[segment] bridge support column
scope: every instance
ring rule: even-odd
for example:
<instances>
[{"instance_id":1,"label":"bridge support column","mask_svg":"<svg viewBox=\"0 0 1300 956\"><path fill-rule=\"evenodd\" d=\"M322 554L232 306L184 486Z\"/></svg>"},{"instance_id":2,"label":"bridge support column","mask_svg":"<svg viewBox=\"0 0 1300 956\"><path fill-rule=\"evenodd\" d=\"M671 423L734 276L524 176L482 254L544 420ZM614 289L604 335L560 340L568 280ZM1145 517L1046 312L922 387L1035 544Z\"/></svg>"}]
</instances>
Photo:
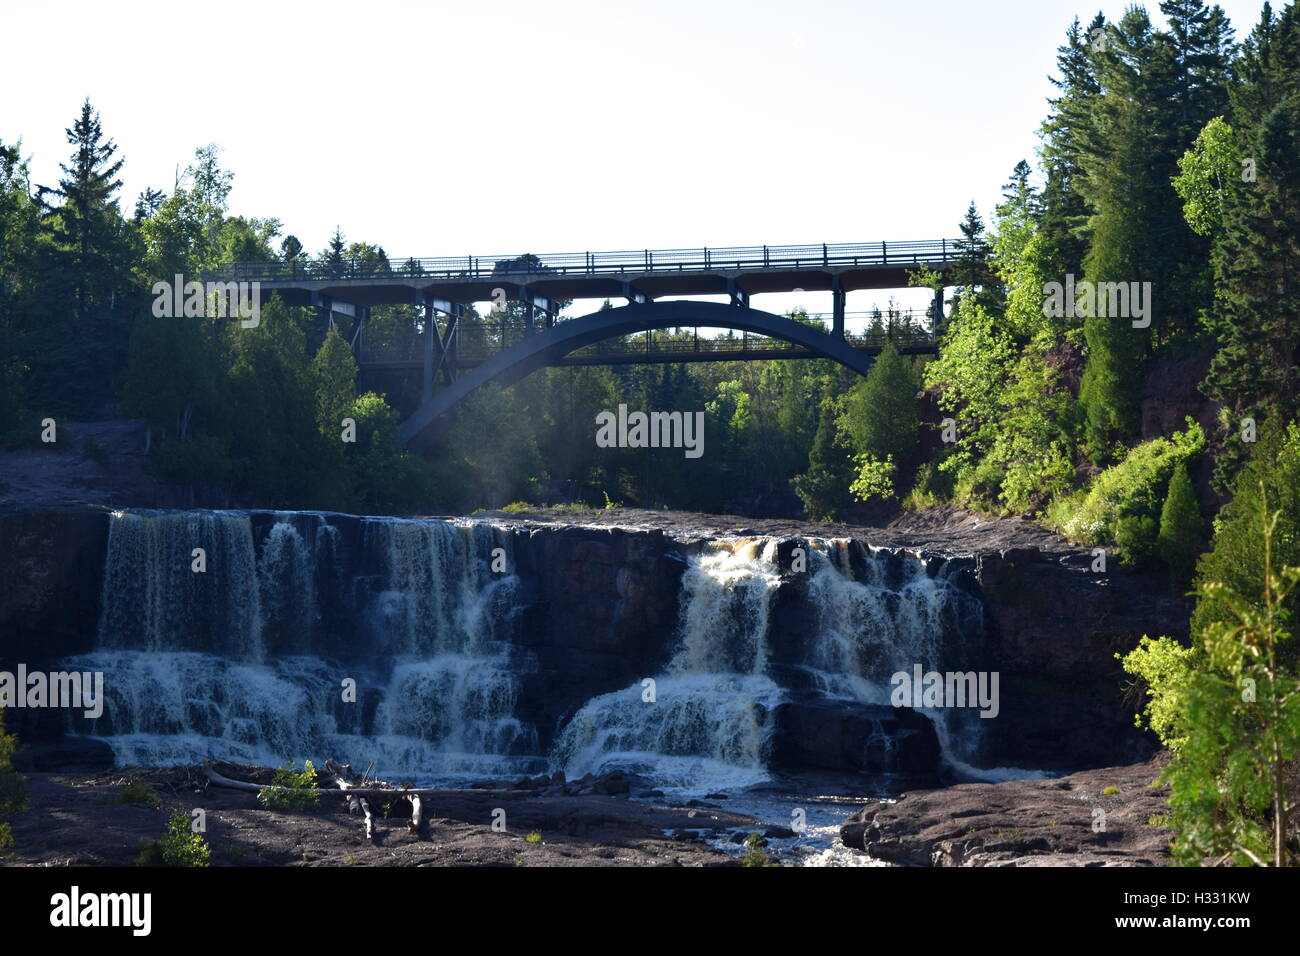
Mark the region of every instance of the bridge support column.
<instances>
[{"instance_id":1,"label":"bridge support column","mask_svg":"<svg viewBox=\"0 0 1300 956\"><path fill-rule=\"evenodd\" d=\"M749 294L733 279L727 279L727 290L733 306L748 308L749 304Z\"/></svg>"},{"instance_id":2,"label":"bridge support column","mask_svg":"<svg viewBox=\"0 0 1300 956\"><path fill-rule=\"evenodd\" d=\"M845 331L845 314L846 294L842 286L842 281L839 275L834 275L832 279L833 324L832 333L835 338L843 340Z\"/></svg>"},{"instance_id":3,"label":"bridge support column","mask_svg":"<svg viewBox=\"0 0 1300 956\"><path fill-rule=\"evenodd\" d=\"M942 287L935 290L932 308L932 332L938 332L944 320L943 307L944 296Z\"/></svg>"},{"instance_id":4,"label":"bridge support column","mask_svg":"<svg viewBox=\"0 0 1300 956\"><path fill-rule=\"evenodd\" d=\"M435 362L435 351L440 352L440 348L435 350L436 341L440 346L438 328L435 319L435 312L430 294L422 294L424 313L424 334L422 364L422 403L427 403L432 399Z\"/></svg>"}]
</instances>

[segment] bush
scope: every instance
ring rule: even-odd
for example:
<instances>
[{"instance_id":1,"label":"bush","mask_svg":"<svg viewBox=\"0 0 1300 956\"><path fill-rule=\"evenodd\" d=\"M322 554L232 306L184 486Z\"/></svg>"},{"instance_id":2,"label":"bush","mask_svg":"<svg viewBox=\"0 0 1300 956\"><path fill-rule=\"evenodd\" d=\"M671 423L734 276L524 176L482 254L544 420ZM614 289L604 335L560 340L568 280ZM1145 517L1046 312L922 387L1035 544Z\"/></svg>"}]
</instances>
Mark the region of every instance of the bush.
<instances>
[{"instance_id":1,"label":"bush","mask_svg":"<svg viewBox=\"0 0 1300 956\"><path fill-rule=\"evenodd\" d=\"M1131 514L1122 516L1115 522L1114 542L1121 550L1123 563L1137 567L1147 567L1153 563L1157 555L1158 525L1154 518L1141 515Z\"/></svg>"},{"instance_id":2,"label":"bush","mask_svg":"<svg viewBox=\"0 0 1300 956\"><path fill-rule=\"evenodd\" d=\"M210 863L210 848L202 835L193 831L189 813L182 807L178 807L169 818L166 835L159 841L152 840L144 842L134 865L142 867L208 867Z\"/></svg>"},{"instance_id":3,"label":"bush","mask_svg":"<svg viewBox=\"0 0 1300 956\"><path fill-rule=\"evenodd\" d=\"M1140 679L1145 685L1146 702L1139 714L1135 716L1135 726L1142 727L1144 722L1157 736L1165 747L1176 753L1186 736L1184 695L1195 666L1197 656L1195 651L1168 637L1154 639L1144 635L1136 648L1127 655L1116 655L1126 672Z\"/></svg>"},{"instance_id":4,"label":"bush","mask_svg":"<svg viewBox=\"0 0 1300 956\"><path fill-rule=\"evenodd\" d=\"M310 791L317 786L316 772L311 761L306 759L303 771L296 771L292 761L276 769L270 787L259 791L258 799L266 809L277 810L302 810L314 808L319 805L320 795Z\"/></svg>"},{"instance_id":5,"label":"bush","mask_svg":"<svg viewBox=\"0 0 1300 956\"><path fill-rule=\"evenodd\" d=\"M509 503L502 508L502 511L513 514L523 513L535 510L535 506L526 501L518 501Z\"/></svg>"},{"instance_id":6,"label":"bush","mask_svg":"<svg viewBox=\"0 0 1300 956\"><path fill-rule=\"evenodd\" d=\"M1186 430L1165 438L1154 439L1131 448L1121 461L1097 475L1085 493L1056 500L1048 510L1048 518L1068 537L1089 545L1121 544L1116 536L1123 518L1131 516L1148 519L1156 526L1151 535L1153 542L1158 530L1158 520L1171 476L1176 468L1195 459L1206 448L1203 429L1188 417ZM1131 542L1138 543L1145 526L1131 524L1125 532Z\"/></svg>"}]
</instances>

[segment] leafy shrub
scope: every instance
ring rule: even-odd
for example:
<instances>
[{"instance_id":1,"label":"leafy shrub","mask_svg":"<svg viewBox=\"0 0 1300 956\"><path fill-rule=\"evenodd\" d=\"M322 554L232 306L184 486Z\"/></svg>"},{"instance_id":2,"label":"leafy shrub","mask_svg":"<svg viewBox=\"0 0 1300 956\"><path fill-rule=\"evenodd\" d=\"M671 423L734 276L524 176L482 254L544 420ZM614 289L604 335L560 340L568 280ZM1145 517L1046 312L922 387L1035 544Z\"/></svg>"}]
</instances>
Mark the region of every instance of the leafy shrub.
<instances>
[{"instance_id":1,"label":"leafy shrub","mask_svg":"<svg viewBox=\"0 0 1300 956\"><path fill-rule=\"evenodd\" d=\"M522 513L535 510L535 506L526 501L518 501L509 503L502 508L503 512L514 514Z\"/></svg>"},{"instance_id":2,"label":"leafy shrub","mask_svg":"<svg viewBox=\"0 0 1300 956\"><path fill-rule=\"evenodd\" d=\"M1205 437L1200 425L1188 417L1186 429L1167 438L1158 438L1138 445L1129 450L1123 459L1098 475L1084 493L1060 498L1048 508L1048 519L1070 538L1090 545L1119 544L1117 534L1122 518L1133 516L1158 521L1169 482L1175 469L1190 462L1205 449ZM1126 530L1131 543L1139 543L1144 527L1133 525ZM1150 535L1153 542L1158 529Z\"/></svg>"},{"instance_id":3,"label":"leafy shrub","mask_svg":"<svg viewBox=\"0 0 1300 956\"><path fill-rule=\"evenodd\" d=\"M179 807L170 815L166 833L162 839L144 841L134 865L141 867L209 867L211 849L202 835L193 831L189 814L183 807Z\"/></svg>"},{"instance_id":4,"label":"leafy shrub","mask_svg":"<svg viewBox=\"0 0 1300 956\"><path fill-rule=\"evenodd\" d=\"M750 867L765 867L778 865L774 858L767 852L765 839L759 833L752 833L745 842L746 852L740 859L741 866Z\"/></svg>"},{"instance_id":5,"label":"leafy shrub","mask_svg":"<svg viewBox=\"0 0 1300 956\"><path fill-rule=\"evenodd\" d=\"M1135 725L1141 727L1145 723L1157 736L1165 747L1176 752L1187 735L1184 697L1187 686L1196 665L1197 655L1193 648L1187 647L1168 637L1154 639L1144 635L1136 648L1127 655L1116 655L1126 672L1140 679L1145 685L1146 702L1140 714L1135 716Z\"/></svg>"},{"instance_id":6,"label":"leafy shrub","mask_svg":"<svg viewBox=\"0 0 1300 956\"><path fill-rule=\"evenodd\" d=\"M314 808L319 805L320 795L311 791L317 786L317 775L311 760L305 760L303 771L297 771L291 761L276 769L270 786L258 792L258 799L265 808L273 810L302 810Z\"/></svg>"}]
</instances>

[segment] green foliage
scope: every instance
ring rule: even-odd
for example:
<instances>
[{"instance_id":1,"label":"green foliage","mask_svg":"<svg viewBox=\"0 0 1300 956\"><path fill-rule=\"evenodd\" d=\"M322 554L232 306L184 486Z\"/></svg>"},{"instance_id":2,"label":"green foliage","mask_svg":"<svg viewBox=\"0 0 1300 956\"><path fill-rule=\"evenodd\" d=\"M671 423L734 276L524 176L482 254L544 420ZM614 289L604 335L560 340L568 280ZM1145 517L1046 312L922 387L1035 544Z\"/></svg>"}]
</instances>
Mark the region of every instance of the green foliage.
<instances>
[{"instance_id":1,"label":"green foliage","mask_svg":"<svg viewBox=\"0 0 1300 956\"><path fill-rule=\"evenodd\" d=\"M535 506L525 501L516 501L505 505L501 510L507 513L515 514L528 512L534 510Z\"/></svg>"},{"instance_id":2,"label":"green foliage","mask_svg":"<svg viewBox=\"0 0 1300 956\"><path fill-rule=\"evenodd\" d=\"M1157 542L1159 526L1155 518L1142 514L1128 513L1117 516L1114 526L1114 544L1121 549L1123 562L1138 567L1146 567L1152 564L1157 556Z\"/></svg>"},{"instance_id":3,"label":"green foliage","mask_svg":"<svg viewBox=\"0 0 1300 956\"><path fill-rule=\"evenodd\" d=\"M1233 483L1233 497L1215 519L1211 551L1200 558L1197 568L1198 581L1224 583L1228 593L1247 594L1256 592L1266 572L1261 543L1265 529L1265 502L1275 502L1282 506L1273 526L1272 539L1273 556L1280 566L1300 566L1300 424L1282 425L1275 421L1264 424L1252 455ZM1213 625L1227 625L1237 619L1233 606L1218 599L1216 592L1200 596L1192 617L1193 634L1200 634ZM1284 604L1294 621L1300 613L1300 596L1292 594ZM1293 643L1282 650L1285 657L1292 663L1300 662L1300 648Z\"/></svg>"},{"instance_id":4,"label":"green foliage","mask_svg":"<svg viewBox=\"0 0 1300 956\"><path fill-rule=\"evenodd\" d=\"M882 460L868 454L854 455L854 460L858 467L858 474L849 487L851 492L858 500L866 501L875 498L887 499L893 497L895 465L892 455L888 455Z\"/></svg>"},{"instance_id":5,"label":"green foliage","mask_svg":"<svg viewBox=\"0 0 1300 956\"><path fill-rule=\"evenodd\" d=\"M1158 737L1164 746L1175 752L1180 748L1188 733L1184 698L1190 681L1197 668L1197 655L1193 648L1185 646L1168 637L1154 639L1144 635L1135 649L1126 655L1118 655L1126 672L1138 678L1144 683L1146 700L1141 713L1135 716L1136 727L1148 726Z\"/></svg>"},{"instance_id":6,"label":"green foliage","mask_svg":"<svg viewBox=\"0 0 1300 956\"><path fill-rule=\"evenodd\" d=\"M1202 428L1189 417L1186 429L1167 438L1157 438L1131 448L1121 461L1100 473L1083 493L1058 499L1048 510L1049 519L1068 537L1086 544L1120 544L1117 535L1122 519L1134 517L1144 520L1141 526L1130 522L1127 532L1130 545L1136 545L1145 557L1149 557L1142 544L1148 540L1153 547L1158 531L1158 519L1170 479L1176 467L1187 464L1204 451L1205 440Z\"/></svg>"},{"instance_id":7,"label":"green foliage","mask_svg":"<svg viewBox=\"0 0 1300 956\"><path fill-rule=\"evenodd\" d=\"M5 734L2 708L0 708L0 854L7 853L13 844L11 825L9 821L13 813L21 810L26 806L25 785L25 777L12 768L12 757L18 746L17 735Z\"/></svg>"},{"instance_id":8,"label":"green foliage","mask_svg":"<svg viewBox=\"0 0 1300 956\"><path fill-rule=\"evenodd\" d=\"M202 834L194 832L189 814L183 807L179 807L170 815L165 836L159 841L145 841L134 865L142 867L209 867L211 850Z\"/></svg>"},{"instance_id":9,"label":"green foliage","mask_svg":"<svg viewBox=\"0 0 1300 956\"><path fill-rule=\"evenodd\" d=\"M306 760L302 771L297 771L291 761L275 770L271 785L258 792L258 800L267 810L304 810L318 807L320 800L319 794L312 792L317 785L317 776L312 761Z\"/></svg>"},{"instance_id":10,"label":"green foliage","mask_svg":"<svg viewBox=\"0 0 1300 956\"><path fill-rule=\"evenodd\" d=\"M1190 583L1199 549L1202 530L1202 518L1187 467L1185 461L1176 467L1170 480L1161 513L1157 546L1158 554L1168 567L1171 587L1177 590L1184 588Z\"/></svg>"},{"instance_id":11,"label":"green foliage","mask_svg":"<svg viewBox=\"0 0 1300 956\"><path fill-rule=\"evenodd\" d=\"M742 867L764 867L779 866L779 864L766 849L766 841L759 833L752 833L744 843L746 850L739 860Z\"/></svg>"},{"instance_id":12,"label":"green foliage","mask_svg":"<svg viewBox=\"0 0 1300 956\"><path fill-rule=\"evenodd\" d=\"M839 425L855 455L906 462L915 455L918 439L918 426L916 402L917 381L910 362L889 342L883 349L866 376L857 383L847 397Z\"/></svg>"},{"instance_id":13,"label":"green foliage","mask_svg":"<svg viewBox=\"0 0 1300 956\"><path fill-rule=\"evenodd\" d=\"M1211 235L1222 227L1226 203L1226 193L1232 181L1239 178L1241 173L1240 154L1235 144L1233 130L1220 115L1209 121L1198 135L1196 142L1178 161L1180 173L1171 180L1175 189L1184 203L1183 210L1188 224L1197 234L1205 236Z\"/></svg>"},{"instance_id":14,"label":"green foliage","mask_svg":"<svg viewBox=\"0 0 1300 956\"><path fill-rule=\"evenodd\" d=\"M1238 865L1294 865L1298 853L1287 842L1296 808L1296 794L1288 791L1287 774L1300 757L1300 687L1295 669L1284 663L1281 651L1291 637L1286 627L1286 602L1300 580L1300 567L1280 566L1273 550L1276 512L1270 513L1261 497L1263 578L1244 593L1218 581L1203 580L1198 590L1203 599L1210 599L1229 613L1204 625L1196 636L1207 666L1194 672L1180 696L1188 735L1164 775L1171 785L1172 824L1177 832L1170 850L1180 866L1230 861Z\"/></svg>"},{"instance_id":15,"label":"green foliage","mask_svg":"<svg viewBox=\"0 0 1300 956\"><path fill-rule=\"evenodd\" d=\"M312 362L312 371L315 382L316 421L322 435L328 440L339 442L343 426L342 422L355 400L356 361L335 325L331 323L324 340Z\"/></svg>"},{"instance_id":16,"label":"green foliage","mask_svg":"<svg viewBox=\"0 0 1300 956\"><path fill-rule=\"evenodd\" d=\"M542 835L538 832L530 832L525 838L526 842L535 845L540 845L542 842Z\"/></svg>"},{"instance_id":17,"label":"green foliage","mask_svg":"<svg viewBox=\"0 0 1300 956\"><path fill-rule=\"evenodd\" d=\"M854 465L839 425L839 403L831 396L822 401L818 414L818 422L808 460L807 470L793 479L791 484L803 504L807 518L819 521L833 521L839 519L850 502L849 486L854 479Z\"/></svg>"}]
</instances>

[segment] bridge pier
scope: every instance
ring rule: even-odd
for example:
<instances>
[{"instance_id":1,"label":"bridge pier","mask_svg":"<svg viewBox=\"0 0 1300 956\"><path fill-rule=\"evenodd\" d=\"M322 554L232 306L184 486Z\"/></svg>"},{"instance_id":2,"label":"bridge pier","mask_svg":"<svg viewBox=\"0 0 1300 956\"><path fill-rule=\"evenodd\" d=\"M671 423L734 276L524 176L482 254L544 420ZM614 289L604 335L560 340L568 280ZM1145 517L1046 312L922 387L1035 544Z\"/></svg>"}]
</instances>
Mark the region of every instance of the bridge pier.
<instances>
[{"instance_id":1,"label":"bridge pier","mask_svg":"<svg viewBox=\"0 0 1300 956\"><path fill-rule=\"evenodd\" d=\"M832 302L833 324L832 333L835 338L843 340L845 332L845 316L846 296L841 277L837 274L832 276Z\"/></svg>"}]
</instances>

